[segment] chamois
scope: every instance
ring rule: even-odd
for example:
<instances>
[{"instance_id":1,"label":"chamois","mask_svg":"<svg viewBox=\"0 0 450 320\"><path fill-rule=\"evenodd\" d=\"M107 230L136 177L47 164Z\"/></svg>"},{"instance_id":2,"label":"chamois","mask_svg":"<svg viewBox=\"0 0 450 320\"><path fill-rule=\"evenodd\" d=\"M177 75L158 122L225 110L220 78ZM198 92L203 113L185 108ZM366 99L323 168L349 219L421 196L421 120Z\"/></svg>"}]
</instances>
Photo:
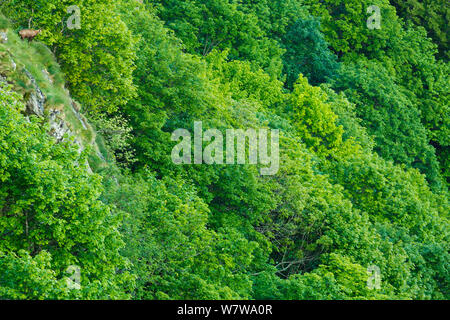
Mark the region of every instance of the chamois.
<instances>
[{"instance_id":1,"label":"chamois","mask_svg":"<svg viewBox=\"0 0 450 320\"><path fill-rule=\"evenodd\" d=\"M37 30L29 29L24 29L20 31L19 34L21 36L22 40L27 39L30 43L41 31L41 29Z\"/></svg>"}]
</instances>

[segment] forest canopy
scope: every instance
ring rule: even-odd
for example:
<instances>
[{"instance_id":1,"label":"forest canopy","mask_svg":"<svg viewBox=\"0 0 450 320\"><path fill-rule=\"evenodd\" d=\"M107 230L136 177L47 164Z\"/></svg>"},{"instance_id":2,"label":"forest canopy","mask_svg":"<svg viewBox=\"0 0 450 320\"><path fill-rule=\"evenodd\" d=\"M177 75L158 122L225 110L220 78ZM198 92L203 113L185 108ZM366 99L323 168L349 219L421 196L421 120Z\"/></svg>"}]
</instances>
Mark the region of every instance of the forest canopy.
<instances>
[{"instance_id":1,"label":"forest canopy","mask_svg":"<svg viewBox=\"0 0 450 320\"><path fill-rule=\"evenodd\" d=\"M448 44L449 1L319 0L78 0L76 10L67 10L74 2L66 0L4 0L0 2L0 299L445 299L450 299L448 199L450 118ZM237 129L279 133L278 142L279 168L274 175L262 175L260 163L176 165L170 156L176 143L171 136L179 128L193 133L196 121L217 138ZM379 8L380 28L368 26L370 5ZM54 139L56 113L71 130ZM19 39L18 30L41 29L32 42ZM43 114L30 114L30 101L42 101ZM253 148L250 137L243 153L251 155ZM374 269L378 278L375 287L369 285ZM67 24L79 18L79 27Z\"/></svg>"}]
</instances>

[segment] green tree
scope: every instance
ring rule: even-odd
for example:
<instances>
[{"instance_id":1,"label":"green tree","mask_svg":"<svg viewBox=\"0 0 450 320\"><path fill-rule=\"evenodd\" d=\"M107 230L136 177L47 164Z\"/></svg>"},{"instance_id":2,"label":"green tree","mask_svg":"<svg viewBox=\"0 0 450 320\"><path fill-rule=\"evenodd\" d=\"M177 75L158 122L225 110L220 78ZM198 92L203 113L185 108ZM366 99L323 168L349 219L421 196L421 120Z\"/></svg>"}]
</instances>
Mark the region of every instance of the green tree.
<instances>
[{"instance_id":1,"label":"green tree","mask_svg":"<svg viewBox=\"0 0 450 320\"><path fill-rule=\"evenodd\" d=\"M37 38L52 48L61 66L73 95L82 103L85 110L94 112L99 110L111 112L134 96L135 90L132 80L135 59L134 46L135 40L118 14L117 7L122 1L103 0L99 1L87 0L78 1L76 5L80 8L80 28L69 29L68 20L74 13L68 13L67 8L73 5L73 1L65 0L61 1L33 0L8 0L2 2L1 9L9 18L15 21L15 25L20 28L28 27L28 22L30 18L33 27L42 29L42 33Z\"/></svg>"},{"instance_id":2,"label":"green tree","mask_svg":"<svg viewBox=\"0 0 450 320\"><path fill-rule=\"evenodd\" d=\"M444 58L448 60L449 56L448 45L448 28L450 17L450 4L444 0L423 0L425 1L409 0L404 1L396 0L391 0L392 5L395 6L398 16L404 19L405 23L409 24L413 24L424 27L427 31L428 35L438 44L440 57Z\"/></svg>"},{"instance_id":3,"label":"green tree","mask_svg":"<svg viewBox=\"0 0 450 320\"><path fill-rule=\"evenodd\" d=\"M292 88L300 73L307 77L310 84L315 85L325 82L328 78L332 78L337 72L338 65L336 56L330 51L322 33L321 34L319 22L316 18L302 19L300 18L289 28L287 32L282 38L282 44L286 47L286 52L283 57L284 67L284 71L287 77L286 84L288 88Z\"/></svg>"},{"instance_id":4,"label":"green tree","mask_svg":"<svg viewBox=\"0 0 450 320\"><path fill-rule=\"evenodd\" d=\"M338 91L343 91L351 102L356 104L356 114L363 120L362 124L367 128L369 134L373 134L375 141L374 149L385 159L404 164L421 170L435 186L439 186L441 182L440 172L434 149L428 143L427 132L421 122L420 112L408 98L408 94L401 86L397 86L391 78L385 68L378 63L366 61L348 65L342 68L342 72L332 86Z\"/></svg>"},{"instance_id":5,"label":"green tree","mask_svg":"<svg viewBox=\"0 0 450 320\"><path fill-rule=\"evenodd\" d=\"M384 279L394 287L396 294L409 296L415 299L441 299L448 296L448 271L445 266L449 258L445 248L448 246L448 196L444 194L433 194L423 176L415 169L406 170L382 159L376 155L357 152L334 162L330 162L326 171L330 176L331 181L344 186L344 194L351 200L354 207L367 213L370 220L381 237L380 247L386 257L383 261L374 261L383 271Z\"/></svg>"},{"instance_id":6,"label":"green tree","mask_svg":"<svg viewBox=\"0 0 450 320\"><path fill-rule=\"evenodd\" d=\"M301 75L294 85L294 89L292 93L292 107L293 111L292 118L294 125L298 131L301 138L312 150L319 155L326 156L333 152L337 152L342 146L342 137L343 131L342 127L336 125L337 117L333 112L331 107L327 102L327 95L318 87L314 87L308 84L308 80Z\"/></svg>"},{"instance_id":7,"label":"green tree","mask_svg":"<svg viewBox=\"0 0 450 320\"><path fill-rule=\"evenodd\" d=\"M54 300L61 299L67 299L79 297L77 290L70 290L65 279L57 279L57 274L51 267L51 255L43 250L32 258L27 251L22 250L17 253L11 252L7 254L0 252L0 299L30 299L37 300L50 299Z\"/></svg>"},{"instance_id":8,"label":"green tree","mask_svg":"<svg viewBox=\"0 0 450 320\"><path fill-rule=\"evenodd\" d=\"M322 1L310 0L305 0L305 4L309 5L311 14L320 18L322 29L327 41L335 53L340 57L346 56L348 60L355 59L360 54L370 56L386 49L390 47L393 40L399 33L401 29L401 25L395 13L395 9L389 5L389 0L326 0ZM367 12L367 8L373 5L379 6L381 13L381 28L372 30L367 27L367 21L370 16Z\"/></svg>"},{"instance_id":9,"label":"green tree","mask_svg":"<svg viewBox=\"0 0 450 320\"><path fill-rule=\"evenodd\" d=\"M122 218L99 200L101 185L99 177L88 172L85 153L79 154L76 146L69 142L57 143L33 116L29 121L19 112L25 108L18 100L17 96L4 87L0 87L0 175L0 232L1 238L0 249L8 267L19 268L15 272L30 273L31 278L24 282L8 284L12 290L17 290L22 297L33 289L22 286L26 284L32 285L35 281L33 273L42 273L42 281L52 282L62 277L69 265L78 265L81 269L81 296L85 298L126 298L125 289L130 279L126 271L126 260L117 252L124 245L118 230ZM35 269L24 269L23 264L27 259L36 263ZM24 252L14 259L13 253ZM48 285L42 282L44 294ZM14 277L15 281L21 281L20 278ZM37 297L32 294L26 298ZM54 290L59 290L60 284ZM51 256L51 270L49 265Z\"/></svg>"},{"instance_id":10,"label":"green tree","mask_svg":"<svg viewBox=\"0 0 450 320\"><path fill-rule=\"evenodd\" d=\"M137 276L136 288L133 292L134 299L243 299L250 298L251 282L244 268L252 261L255 244L248 241L231 228L219 233L208 227L210 210L205 202L198 197L194 188L181 179L165 178L161 180L156 179L153 174L147 171L143 171L133 177L119 177L115 182L111 177L106 180L106 191L103 196L104 201L113 204L127 216L122 231L126 245L122 252L133 264L132 272Z\"/></svg>"},{"instance_id":11,"label":"green tree","mask_svg":"<svg viewBox=\"0 0 450 320\"><path fill-rule=\"evenodd\" d=\"M159 16L175 33L183 42L189 52L205 56L214 49L228 49L230 53L230 58L252 61L257 66L264 68L272 77L280 77L282 67L281 56L283 52L274 39L269 38L268 34L260 27L259 17L252 12L246 11L240 3L234 0L191 0L187 1L160 0L155 1Z\"/></svg>"}]
</instances>

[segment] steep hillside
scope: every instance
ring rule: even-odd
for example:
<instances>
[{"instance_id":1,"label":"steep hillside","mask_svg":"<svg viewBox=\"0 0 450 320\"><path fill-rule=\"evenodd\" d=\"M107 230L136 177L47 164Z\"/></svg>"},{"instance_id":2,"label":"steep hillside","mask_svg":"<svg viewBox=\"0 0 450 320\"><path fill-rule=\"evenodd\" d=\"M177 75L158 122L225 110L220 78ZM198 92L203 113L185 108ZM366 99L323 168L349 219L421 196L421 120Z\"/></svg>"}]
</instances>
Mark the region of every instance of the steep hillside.
<instances>
[{"instance_id":1,"label":"steep hillside","mask_svg":"<svg viewBox=\"0 0 450 320\"><path fill-rule=\"evenodd\" d=\"M4 18L0 18L0 207L0 289L0 299L76 299L89 297L93 299L116 298L128 298L122 291L117 289L115 274L117 268L123 268L125 260L117 254L122 245L118 229L120 220L110 208L99 200L102 189L100 177L92 172L107 166L107 153L105 149L101 152L103 140L98 135L82 113L80 104L73 100L65 86L63 73L48 47L38 41L32 42L22 41ZM83 288L70 276L79 265L83 267Z\"/></svg>"},{"instance_id":2,"label":"steep hillside","mask_svg":"<svg viewBox=\"0 0 450 320\"><path fill-rule=\"evenodd\" d=\"M72 138L82 152L87 147L91 148L90 165L99 166L107 155L105 149L101 154L97 141L102 142L97 136L95 131L81 111L81 105L71 97L69 92L65 85L65 78L55 58L47 46L37 41L31 42L21 40L16 31L11 29L5 17L0 17L0 80L12 86L12 90L20 95L26 107L22 114L29 116L36 116L49 125L49 133L58 141Z\"/></svg>"},{"instance_id":3,"label":"steep hillside","mask_svg":"<svg viewBox=\"0 0 450 320\"><path fill-rule=\"evenodd\" d=\"M336 299L448 299L450 295L449 159L450 131L450 64L438 57L438 47L423 28L422 17L411 25L399 17L388 0L79 0L76 6L69 0L0 0L0 67L0 299L268 299L293 300ZM444 20L435 18L426 22L430 32L445 30ZM31 42L20 40L17 32L23 31L36 38ZM444 37L434 39L445 47Z\"/></svg>"}]
</instances>

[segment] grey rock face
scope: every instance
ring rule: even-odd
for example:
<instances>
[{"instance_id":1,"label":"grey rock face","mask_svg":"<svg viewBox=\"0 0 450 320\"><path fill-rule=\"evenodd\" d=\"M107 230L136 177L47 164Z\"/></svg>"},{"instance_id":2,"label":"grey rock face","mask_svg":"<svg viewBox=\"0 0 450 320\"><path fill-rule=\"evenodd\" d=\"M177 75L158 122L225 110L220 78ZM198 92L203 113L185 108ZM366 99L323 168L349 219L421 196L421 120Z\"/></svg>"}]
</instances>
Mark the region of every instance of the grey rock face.
<instances>
[{"instance_id":1,"label":"grey rock face","mask_svg":"<svg viewBox=\"0 0 450 320\"><path fill-rule=\"evenodd\" d=\"M2 31L1 33L0 31L0 43L5 43L9 40L8 39L7 33Z\"/></svg>"},{"instance_id":2,"label":"grey rock face","mask_svg":"<svg viewBox=\"0 0 450 320\"><path fill-rule=\"evenodd\" d=\"M69 128L66 125L64 121L60 119L60 111L56 110L50 110L49 116L50 130L50 134L59 142L63 141L66 133L69 134L70 132Z\"/></svg>"},{"instance_id":3,"label":"grey rock face","mask_svg":"<svg viewBox=\"0 0 450 320\"><path fill-rule=\"evenodd\" d=\"M31 82L35 90L31 93L29 98L27 102L26 103L27 111L29 114L33 114L42 117L44 114L44 108L46 100L45 96L42 92L37 84L35 79L28 70L24 69L24 73L27 75Z\"/></svg>"},{"instance_id":4,"label":"grey rock face","mask_svg":"<svg viewBox=\"0 0 450 320\"><path fill-rule=\"evenodd\" d=\"M71 106L73 111L75 115L82 125L85 130L87 130L87 127L85 122L82 118L78 110L76 109L75 104L72 100L71 102Z\"/></svg>"},{"instance_id":5,"label":"grey rock face","mask_svg":"<svg viewBox=\"0 0 450 320\"><path fill-rule=\"evenodd\" d=\"M15 71L17 67L15 62L11 57L10 59L11 63L11 67L13 71Z\"/></svg>"},{"instance_id":6,"label":"grey rock face","mask_svg":"<svg viewBox=\"0 0 450 320\"><path fill-rule=\"evenodd\" d=\"M73 138L73 142L78 148L78 152L81 153L84 149L82 140L73 133L65 120L65 116L64 111L53 109L48 110L48 114L45 114L46 97L42 91L33 75L25 68L21 70L29 79L33 88L29 94L28 99L26 96L26 118L29 122L29 116L35 115L41 117L46 116L50 127L49 134L54 137L56 141L61 142L65 140L65 138L71 137ZM73 100L71 106L75 115L81 123L84 129L87 130L88 125L79 112ZM49 82L53 84L53 82L47 70L43 69L42 72ZM11 68L14 71L18 68L15 62L10 56ZM0 31L0 41L7 41L6 33ZM87 160L85 164L78 164L85 166L87 171L91 173L93 172L88 163ZM6 82L9 80L0 74L0 82Z\"/></svg>"}]
</instances>

